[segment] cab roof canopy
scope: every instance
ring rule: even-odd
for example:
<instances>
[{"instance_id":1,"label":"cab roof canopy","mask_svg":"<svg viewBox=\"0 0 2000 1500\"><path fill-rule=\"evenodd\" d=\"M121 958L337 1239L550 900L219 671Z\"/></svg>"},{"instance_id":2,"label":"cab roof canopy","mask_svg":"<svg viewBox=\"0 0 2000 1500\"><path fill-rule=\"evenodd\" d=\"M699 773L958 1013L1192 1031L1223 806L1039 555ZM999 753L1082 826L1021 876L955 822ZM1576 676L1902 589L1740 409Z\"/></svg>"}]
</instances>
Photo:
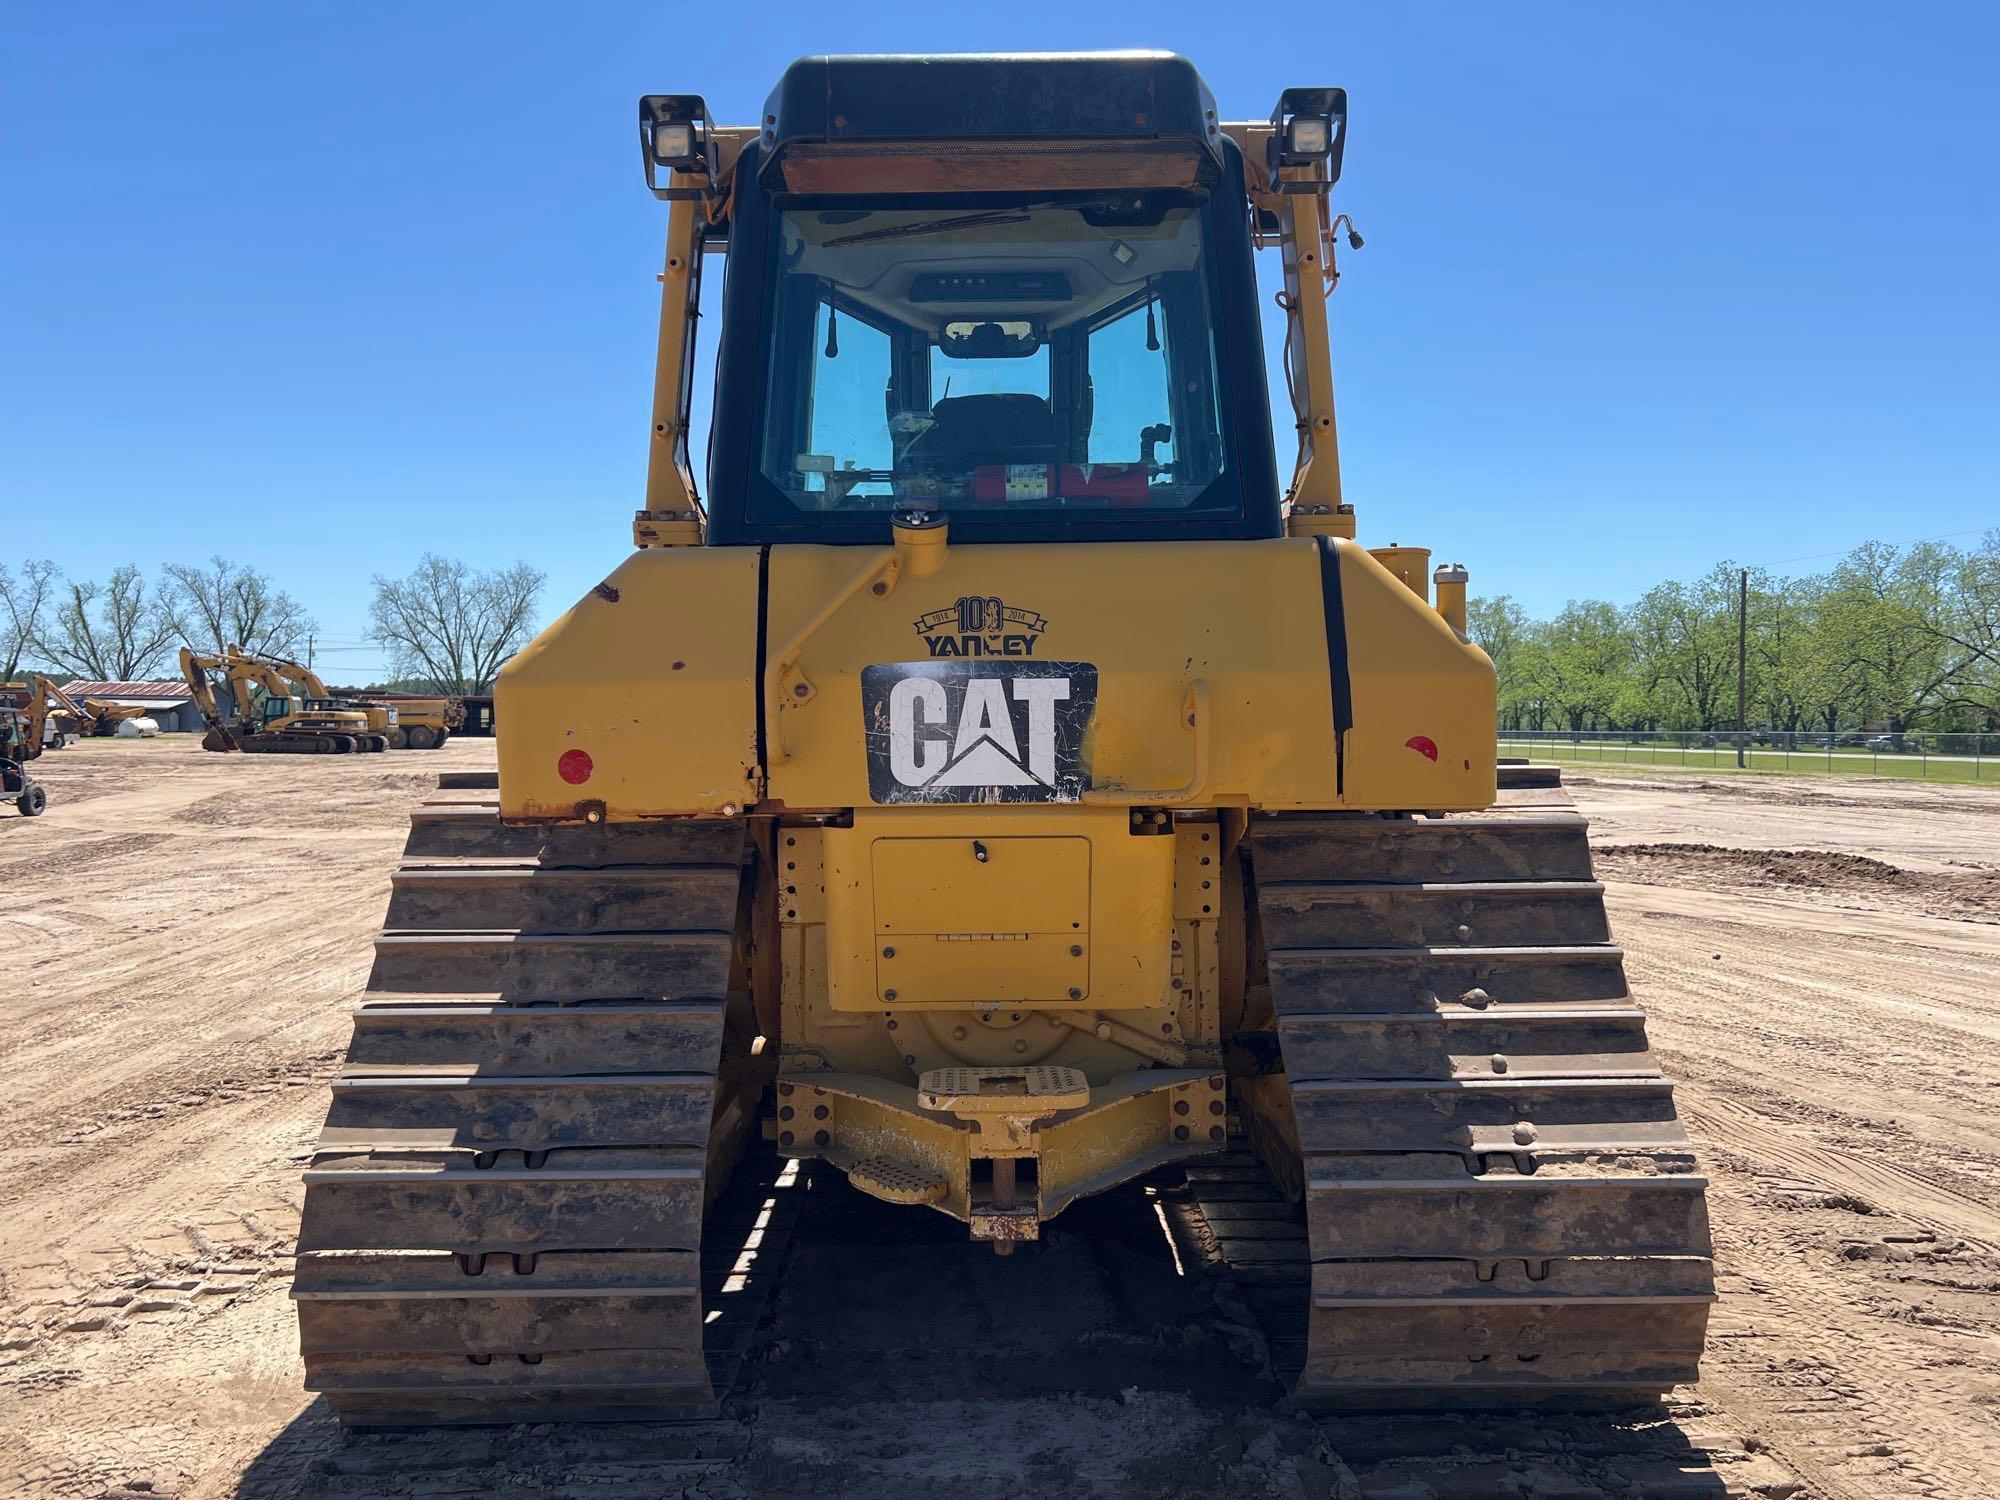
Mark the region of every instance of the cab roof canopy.
<instances>
[{"instance_id":1,"label":"cab roof canopy","mask_svg":"<svg viewBox=\"0 0 2000 1500\"><path fill-rule=\"evenodd\" d=\"M1056 191L1113 187L1206 188L1221 174L1223 138L1213 95L1193 65L1182 56L1161 52L812 56L790 65L766 104L760 137L764 157L759 176L766 187L800 193L880 196L911 193Z\"/></svg>"}]
</instances>

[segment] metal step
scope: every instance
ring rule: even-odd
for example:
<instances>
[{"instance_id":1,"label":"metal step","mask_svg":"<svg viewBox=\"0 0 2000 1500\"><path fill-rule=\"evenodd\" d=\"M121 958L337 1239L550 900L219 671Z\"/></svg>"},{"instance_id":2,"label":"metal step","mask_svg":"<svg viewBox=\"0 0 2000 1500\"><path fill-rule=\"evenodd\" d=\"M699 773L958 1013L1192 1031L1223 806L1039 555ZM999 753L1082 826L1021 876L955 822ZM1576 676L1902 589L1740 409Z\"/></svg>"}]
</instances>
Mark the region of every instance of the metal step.
<instances>
[{"instance_id":1,"label":"metal step","mask_svg":"<svg viewBox=\"0 0 2000 1500\"><path fill-rule=\"evenodd\" d=\"M604 869L546 868L525 864L466 868L418 867L394 873L385 927L405 932L516 929L569 934L663 931L728 931L733 926L740 880L737 865L697 864L663 868L629 866Z\"/></svg>"},{"instance_id":2,"label":"metal step","mask_svg":"<svg viewBox=\"0 0 2000 1500\"><path fill-rule=\"evenodd\" d=\"M320 1138L320 1151L379 1150L546 1151L576 1147L705 1146L714 1105L713 1074L562 1075L350 1076L332 1082L332 1104Z\"/></svg>"},{"instance_id":3,"label":"metal step","mask_svg":"<svg viewBox=\"0 0 2000 1500\"><path fill-rule=\"evenodd\" d=\"M1644 1013L1634 1006L1530 1005L1472 1007L1442 1003L1429 1011L1324 1013L1284 1016L1278 1022L1285 1068L1293 1083L1314 1079L1462 1079L1494 1076L1496 1058L1504 1062L1506 1076L1514 1078L1641 1078L1658 1076L1646 1036Z\"/></svg>"},{"instance_id":4,"label":"metal step","mask_svg":"<svg viewBox=\"0 0 2000 1500\"><path fill-rule=\"evenodd\" d=\"M727 931L617 934L555 934L512 932L385 932L376 939L376 958L368 982L371 991L405 994L496 993L514 1002L650 997L716 1000L726 980L733 939Z\"/></svg>"},{"instance_id":5,"label":"metal step","mask_svg":"<svg viewBox=\"0 0 2000 1500\"><path fill-rule=\"evenodd\" d=\"M354 1014L354 1029L343 1072L344 1077L421 1074L442 1078L477 1073L516 1075L550 1074L691 1073L713 1066L723 1038L725 1006L723 1001L588 1001L565 1005L519 1005L425 996L415 1000L380 995L367 997Z\"/></svg>"},{"instance_id":6,"label":"metal step","mask_svg":"<svg viewBox=\"0 0 2000 1500\"><path fill-rule=\"evenodd\" d=\"M1464 945L1470 947L1602 944L1610 939L1601 885L1589 880L1440 883L1415 885L1294 882L1259 883L1260 912L1267 944L1272 949L1302 948L1335 949Z\"/></svg>"},{"instance_id":7,"label":"metal step","mask_svg":"<svg viewBox=\"0 0 2000 1500\"><path fill-rule=\"evenodd\" d=\"M1478 1009L1492 1006L1498 1015L1519 1004L1541 1008L1569 1004L1592 1008L1629 999L1622 949L1609 944L1456 947L1420 946L1365 949L1309 947L1270 950L1267 955L1274 1006L1280 1016L1350 1011L1434 1013L1443 1003Z\"/></svg>"},{"instance_id":8,"label":"metal step","mask_svg":"<svg viewBox=\"0 0 2000 1500\"><path fill-rule=\"evenodd\" d=\"M1477 815L1389 820L1371 817L1283 818L1254 823L1251 834L1260 881L1436 883L1508 880L1589 880L1591 868L1586 821L1575 812L1552 811L1512 818L1483 818Z\"/></svg>"}]
</instances>

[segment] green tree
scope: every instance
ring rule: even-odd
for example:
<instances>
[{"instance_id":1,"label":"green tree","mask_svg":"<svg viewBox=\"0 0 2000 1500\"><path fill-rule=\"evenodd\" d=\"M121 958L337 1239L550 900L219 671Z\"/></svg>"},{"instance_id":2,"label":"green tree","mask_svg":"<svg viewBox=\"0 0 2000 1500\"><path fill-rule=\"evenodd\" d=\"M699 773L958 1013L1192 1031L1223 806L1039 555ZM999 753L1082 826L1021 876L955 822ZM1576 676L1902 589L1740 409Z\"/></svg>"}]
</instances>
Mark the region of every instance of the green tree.
<instances>
[{"instance_id":1,"label":"green tree","mask_svg":"<svg viewBox=\"0 0 2000 1500\"><path fill-rule=\"evenodd\" d=\"M1652 588L1633 606L1628 616L1634 644L1636 676L1652 716L1669 728L1709 730L1733 724L1737 642L1736 619L1738 568L1725 562L1692 584L1668 582Z\"/></svg>"},{"instance_id":2,"label":"green tree","mask_svg":"<svg viewBox=\"0 0 2000 1500\"><path fill-rule=\"evenodd\" d=\"M1561 613L1535 633L1534 648L1528 655L1529 689L1567 729L1574 731L1612 726L1632 698L1633 636L1617 608L1605 601L1571 601Z\"/></svg>"}]
</instances>

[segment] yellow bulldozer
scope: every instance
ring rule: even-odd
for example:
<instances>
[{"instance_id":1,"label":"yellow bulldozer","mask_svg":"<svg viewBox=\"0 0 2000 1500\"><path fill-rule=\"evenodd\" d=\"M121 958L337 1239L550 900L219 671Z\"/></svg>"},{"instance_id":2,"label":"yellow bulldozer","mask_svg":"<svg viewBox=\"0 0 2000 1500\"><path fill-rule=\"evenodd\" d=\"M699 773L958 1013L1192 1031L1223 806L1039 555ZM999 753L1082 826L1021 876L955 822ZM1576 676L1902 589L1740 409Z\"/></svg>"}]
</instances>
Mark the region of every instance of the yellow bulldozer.
<instances>
[{"instance_id":1,"label":"yellow bulldozer","mask_svg":"<svg viewBox=\"0 0 2000 1500\"><path fill-rule=\"evenodd\" d=\"M497 778L416 810L342 1075L307 1179L295 1288L308 1383L351 1423L661 1416L706 1410L717 1396L702 1358L702 1219L751 1130L911 1213L942 1213L1006 1252L1085 1196L1225 1153L1254 1156L1302 1215L1309 1333L1298 1397L1326 1406L1628 1405L1695 1377L1713 1285L1703 1185L1611 940L1582 822L1550 770L1497 763L1494 671L1466 634L1466 571L1414 547L1364 547L1340 484L1327 320L1336 245L1360 240L1331 204L1348 132L1342 89L1286 88L1267 117L1230 123L1192 65L1170 54L805 58L786 71L755 126L716 126L698 95L646 96L639 120L647 183L669 205L649 476L632 554L503 670ZM705 260L726 255L707 496L697 496L687 438ZM1279 481L1254 265L1275 251L1298 457Z\"/></svg>"}]
</instances>

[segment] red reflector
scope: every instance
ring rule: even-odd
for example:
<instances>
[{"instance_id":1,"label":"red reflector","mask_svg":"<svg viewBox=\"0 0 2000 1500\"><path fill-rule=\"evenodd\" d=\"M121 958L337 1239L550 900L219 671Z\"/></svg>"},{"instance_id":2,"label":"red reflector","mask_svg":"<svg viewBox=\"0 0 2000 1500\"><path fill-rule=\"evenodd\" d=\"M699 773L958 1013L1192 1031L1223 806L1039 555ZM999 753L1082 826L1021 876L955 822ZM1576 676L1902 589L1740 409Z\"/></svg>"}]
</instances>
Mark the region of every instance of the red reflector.
<instances>
[{"instance_id":1,"label":"red reflector","mask_svg":"<svg viewBox=\"0 0 2000 1500\"><path fill-rule=\"evenodd\" d=\"M1417 735L1405 741L1406 747L1421 753L1434 763L1438 760L1439 751L1435 742L1427 736Z\"/></svg>"},{"instance_id":2,"label":"red reflector","mask_svg":"<svg viewBox=\"0 0 2000 1500\"><path fill-rule=\"evenodd\" d=\"M572 749L563 753L559 758L557 766L558 773L563 780L572 785L581 784L590 778L594 769L594 764L589 754L581 749Z\"/></svg>"}]
</instances>

